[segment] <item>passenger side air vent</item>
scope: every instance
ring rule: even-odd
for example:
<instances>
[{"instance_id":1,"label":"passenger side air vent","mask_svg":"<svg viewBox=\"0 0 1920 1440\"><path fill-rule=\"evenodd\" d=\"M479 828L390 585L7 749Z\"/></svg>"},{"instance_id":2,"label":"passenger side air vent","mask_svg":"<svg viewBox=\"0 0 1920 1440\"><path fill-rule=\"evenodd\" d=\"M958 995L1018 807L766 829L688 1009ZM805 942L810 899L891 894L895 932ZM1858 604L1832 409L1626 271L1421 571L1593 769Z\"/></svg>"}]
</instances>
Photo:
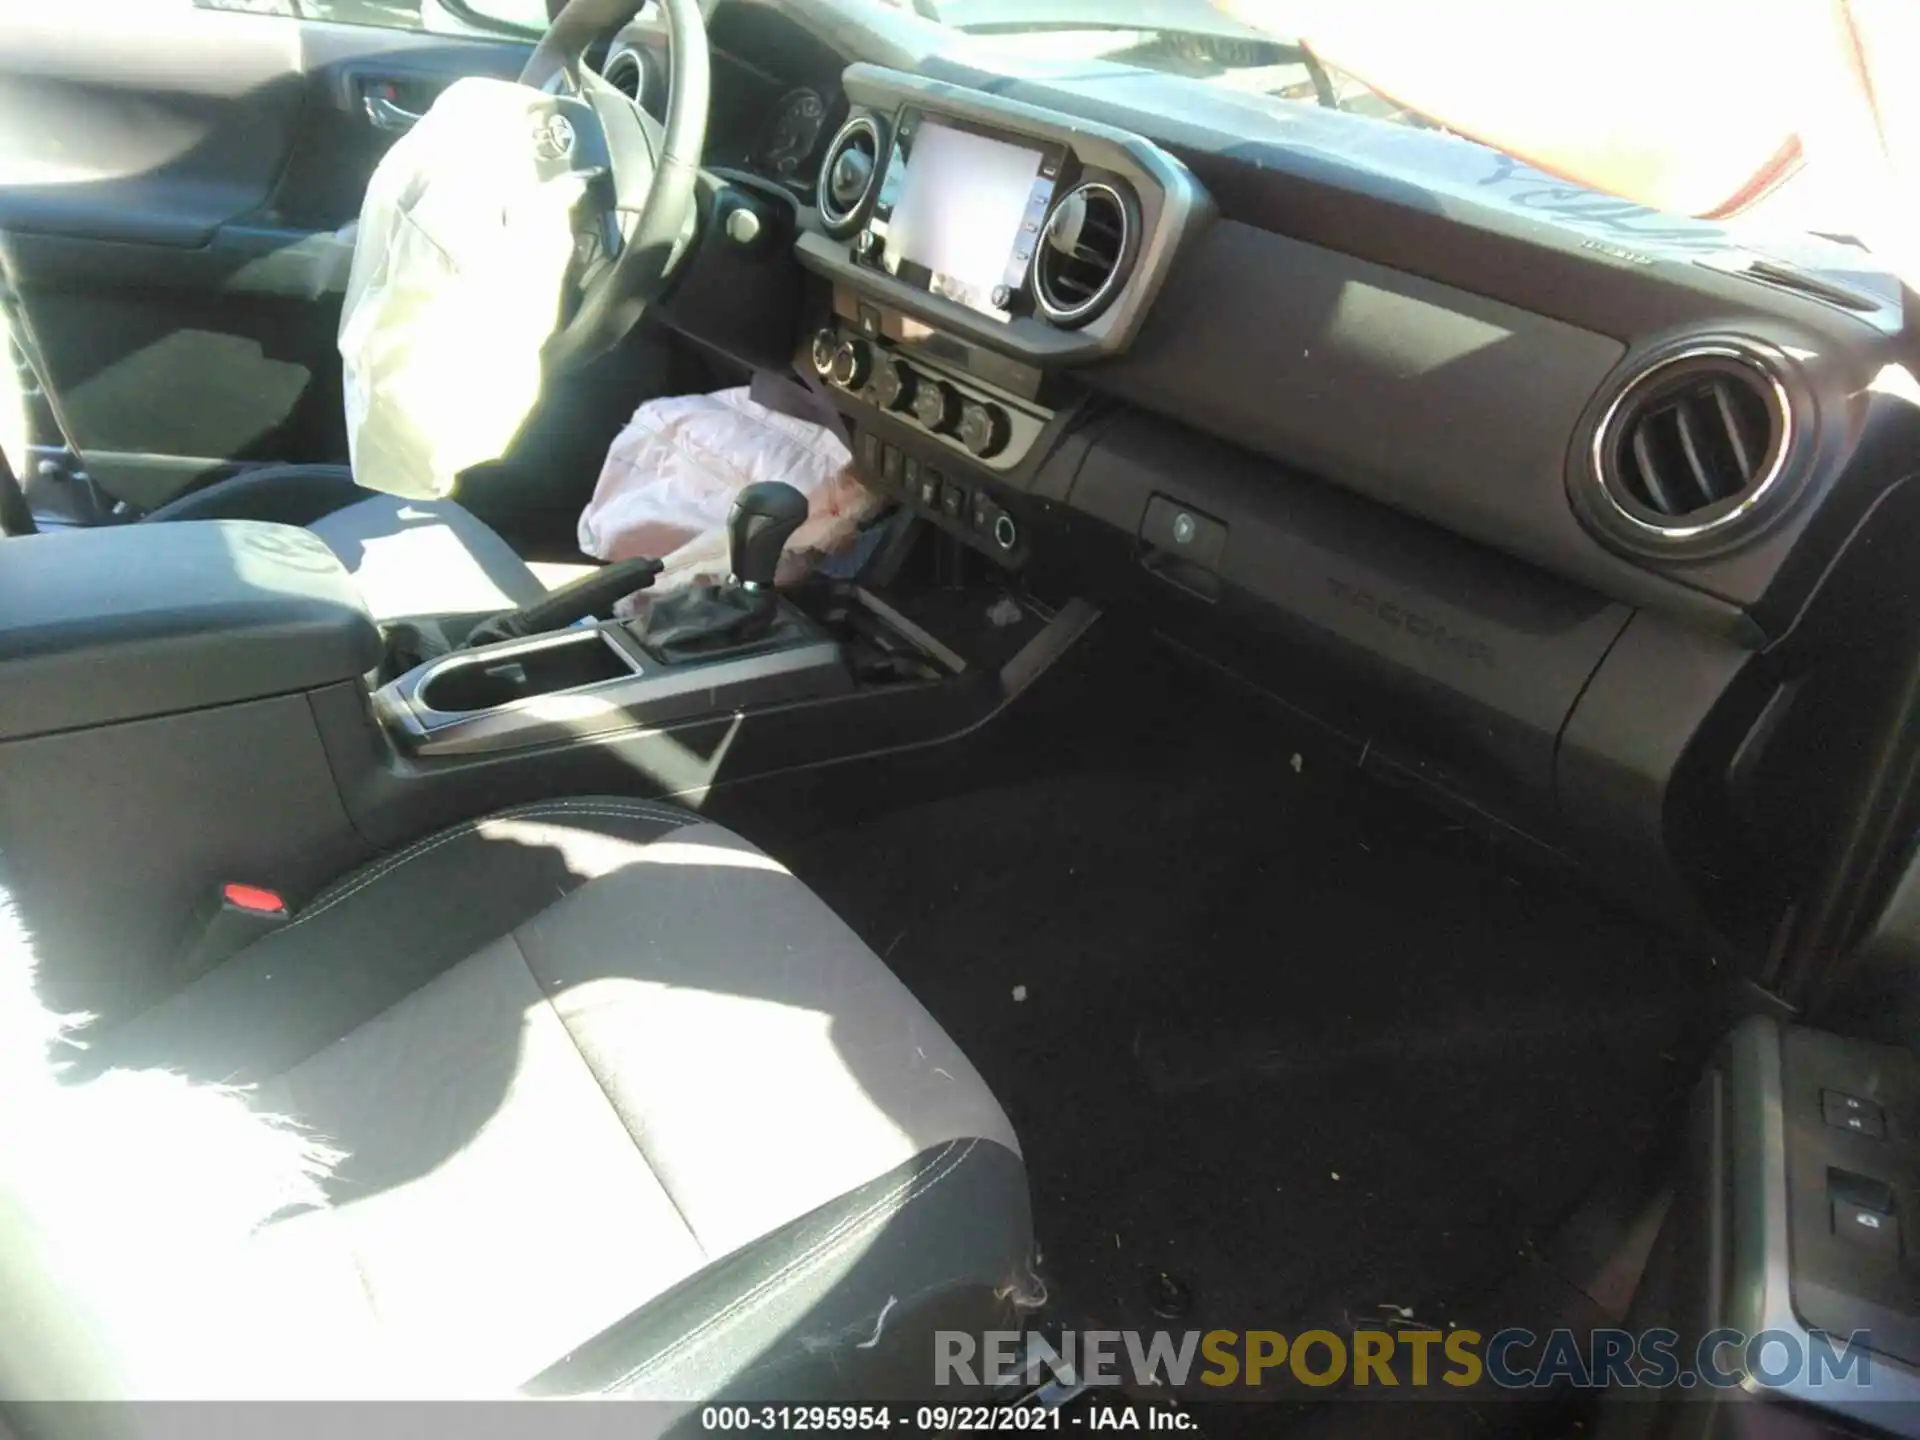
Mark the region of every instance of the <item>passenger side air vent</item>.
<instances>
[{"instance_id":1,"label":"passenger side air vent","mask_svg":"<svg viewBox=\"0 0 1920 1440\"><path fill-rule=\"evenodd\" d=\"M816 204L826 229L837 237L851 234L861 223L879 174L883 146L879 126L872 116L858 114L849 119L830 143L822 161L817 187Z\"/></svg>"},{"instance_id":2,"label":"passenger side air vent","mask_svg":"<svg viewBox=\"0 0 1920 1440\"><path fill-rule=\"evenodd\" d=\"M1686 540L1728 527L1750 514L1780 479L1791 444L1794 417L1789 397L1771 360L1759 350L1730 344L1694 347L1641 371L1616 397L1596 432L1593 461L1598 483L1612 509L1639 533L1668 540Z\"/></svg>"},{"instance_id":3,"label":"passenger side air vent","mask_svg":"<svg viewBox=\"0 0 1920 1440\"><path fill-rule=\"evenodd\" d=\"M1109 305L1124 281L1135 243L1137 224L1130 200L1112 185L1093 181L1076 187L1059 200L1042 229L1034 262L1034 289L1037 306L1046 320L1068 329L1089 323Z\"/></svg>"}]
</instances>

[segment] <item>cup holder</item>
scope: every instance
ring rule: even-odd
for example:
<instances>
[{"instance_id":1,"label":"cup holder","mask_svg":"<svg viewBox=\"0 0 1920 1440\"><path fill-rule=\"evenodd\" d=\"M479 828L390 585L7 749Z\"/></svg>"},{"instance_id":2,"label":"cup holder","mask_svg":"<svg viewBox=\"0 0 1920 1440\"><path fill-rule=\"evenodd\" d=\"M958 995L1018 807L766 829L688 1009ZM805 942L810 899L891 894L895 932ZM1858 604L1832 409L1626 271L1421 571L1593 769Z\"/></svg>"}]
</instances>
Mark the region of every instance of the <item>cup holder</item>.
<instances>
[{"instance_id":1,"label":"cup holder","mask_svg":"<svg viewBox=\"0 0 1920 1440\"><path fill-rule=\"evenodd\" d=\"M634 675L636 668L598 629L584 629L576 633L542 640L515 648L503 647L475 651L444 662L423 683L416 696L420 706L444 714L460 714L495 709L534 697L556 694Z\"/></svg>"}]
</instances>

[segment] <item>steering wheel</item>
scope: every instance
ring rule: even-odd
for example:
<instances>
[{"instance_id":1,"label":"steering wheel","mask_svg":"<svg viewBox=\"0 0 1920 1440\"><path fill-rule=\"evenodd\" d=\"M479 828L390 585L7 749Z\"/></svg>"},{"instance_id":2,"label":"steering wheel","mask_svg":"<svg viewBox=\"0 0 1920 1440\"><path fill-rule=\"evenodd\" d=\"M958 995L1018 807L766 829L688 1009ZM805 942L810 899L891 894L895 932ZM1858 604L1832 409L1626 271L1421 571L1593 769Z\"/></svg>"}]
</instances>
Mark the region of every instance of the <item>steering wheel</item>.
<instances>
[{"instance_id":1,"label":"steering wheel","mask_svg":"<svg viewBox=\"0 0 1920 1440\"><path fill-rule=\"evenodd\" d=\"M569 0L534 50L520 77L521 83L558 97L568 129L551 120L532 144L579 146L583 154L604 153L611 182L592 185L582 206L580 290L570 318L548 342L542 356L550 370L602 353L620 340L670 284L678 261L695 236L697 179L704 148L711 94L710 54L700 0L658 0L668 22L671 67L664 127L587 65L586 54L638 14L647 0Z\"/></svg>"}]
</instances>

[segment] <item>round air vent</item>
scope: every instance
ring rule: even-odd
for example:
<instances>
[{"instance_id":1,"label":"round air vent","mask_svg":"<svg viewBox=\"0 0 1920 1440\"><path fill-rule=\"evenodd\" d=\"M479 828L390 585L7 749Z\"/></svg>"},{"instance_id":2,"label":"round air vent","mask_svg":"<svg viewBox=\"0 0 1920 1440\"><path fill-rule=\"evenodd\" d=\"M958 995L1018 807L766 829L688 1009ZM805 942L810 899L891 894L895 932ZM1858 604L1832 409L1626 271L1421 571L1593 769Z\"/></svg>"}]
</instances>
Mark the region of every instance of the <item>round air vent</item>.
<instances>
[{"instance_id":1,"label":"round air vent","mask_svg":"<svg viewBox=\"0 0 1920 1440\"><path fill-rule=\"evenodd\" d=\"M1760 349L1730 343L1694 346L1653 364L1630 381L1613 400L1594 434L1593 469L1608 506L1636 532L1648 537L1678 542L1722 531L1749 516L1779 484L1793 443L1794 411L1775 361Z\"/></svg>"},{"instance_id":2,"label":"round air vent","mask_svg":"<svg viewBox=\"0 0 1920 1440\"><path fill-rule=\"evenodd\" d=\"M1137 223L1131 201L1114 186L1090 181L1074 188L1059 200L1042 228L1034 262L1034 291L1039 310L1051 323L1065 328L1083 325L1100 315L1123 285L1135 242Z\"/></svg>"},{"instance_id":3,"label":"round air vent","mask_svg":"<svg viewBox=\"0 0 1920 1440\"><path fill-rule=\"evenodd\" d=\"M849 119L831 141L824 156L819 174L816 202L826 229L836 235L846 235L858 228L871 198L880 169L882 142L878 123L870 115L858 114Z\"/></svg>"},{"instance_id":4,"label":"round air vent","mask_svg":"<svg viewBox=\"0 0 1920 1440\"><path fill-rule=\"evenodd\" d=\"M602 77L611 85L637 104L644 104L646 85L646 70L640 55L632 49L621 49L610 55L601 69Z\"/></svg>"}]
</instances>

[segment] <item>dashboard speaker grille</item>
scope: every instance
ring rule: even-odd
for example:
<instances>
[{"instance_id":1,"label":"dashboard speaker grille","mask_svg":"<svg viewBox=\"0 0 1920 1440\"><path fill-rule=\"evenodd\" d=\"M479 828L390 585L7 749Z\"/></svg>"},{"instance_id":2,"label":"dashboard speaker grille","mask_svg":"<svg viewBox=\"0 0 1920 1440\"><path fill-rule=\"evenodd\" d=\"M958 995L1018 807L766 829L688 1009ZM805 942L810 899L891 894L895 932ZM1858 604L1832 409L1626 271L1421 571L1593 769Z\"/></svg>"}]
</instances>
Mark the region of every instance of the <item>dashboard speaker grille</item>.
<instances>
[{"instance_id":1,"label":"dashboard speaker grille","mask_svg":"<svg viewBox=\"0 0 1920 1440\"><path fill-rule=\"evenodd\" d=\"M1790 444L1793 416L1787 394L1766 358L1758 353L1730 345L1692 349L1655 364L1633 379L1614 400L1596 435L1594 461L1600 485L1614 509L1639 529L1670 538L1685 538L1727 526L1749 513L1779 477Z\"/></svg>"},{"instance_id":2,"label":"dashboard speaker grille","mask_svg":"<svg viewBox=\"0 0 1920 1440\"><path fill-rule=\"evenodd\" d=\"M1041 314L1058 326L1087 324L1110 302L1125 278L1125 268L1133 237L1134 222L1128 200L1113 186L1093 181L1076 187L1059 200L1043 227L1034 263L1034 291Z\"/></svg>"}]
</instances>

